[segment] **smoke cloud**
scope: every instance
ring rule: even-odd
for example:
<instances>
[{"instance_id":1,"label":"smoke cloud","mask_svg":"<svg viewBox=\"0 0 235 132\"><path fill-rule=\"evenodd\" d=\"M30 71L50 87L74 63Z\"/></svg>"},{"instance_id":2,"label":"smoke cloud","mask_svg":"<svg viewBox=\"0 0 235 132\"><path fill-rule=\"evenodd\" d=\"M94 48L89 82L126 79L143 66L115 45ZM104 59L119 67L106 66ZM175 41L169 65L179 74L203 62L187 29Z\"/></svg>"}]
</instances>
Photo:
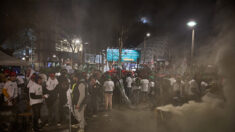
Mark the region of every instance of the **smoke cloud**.
<instances>
[{"instance_id":1,"label":"smoke cloud","mask_svg":"<svg viewBox=\"0 0 235 132\"><path fill-rule=\"evenodd\" d=\"M155 109L161 111L165 111L165 113L170 113L170 117L167 121L165 127L161 126L160 131L189 132L235 132L235 125L234 127L235 120L235 99L234 101L235 93L235 67L234 69L235 63L235 39L234 37L235 33L235 29L233 25L234 21L231 10L222 10L217 18L221 18L220 16L226 17L219 21L222 23L217 24L217 31L219 28L219 34L210 42L214 45L209 47L204 47L204 49L210 51L202 54L198 60L204 60L203 62L209 61L216 65L219 71L219 75L223 78L223 89L225 100L221 100L216 98L209 94L204 96L201 103L197 103L192 101L188 103L181 106L176 107L171 105L162 106Z\"/></svg>"}]
</instances>

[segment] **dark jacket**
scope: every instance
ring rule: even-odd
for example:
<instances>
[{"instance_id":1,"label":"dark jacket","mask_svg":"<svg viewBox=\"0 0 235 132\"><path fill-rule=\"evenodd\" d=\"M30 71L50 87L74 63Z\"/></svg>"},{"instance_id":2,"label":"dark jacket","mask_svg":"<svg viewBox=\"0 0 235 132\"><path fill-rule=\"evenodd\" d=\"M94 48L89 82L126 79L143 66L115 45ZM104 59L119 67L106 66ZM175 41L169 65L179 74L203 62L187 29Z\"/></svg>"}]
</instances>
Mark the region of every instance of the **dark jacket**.
<instances>
[{"instance_id":1,"label":"dark jacket","mask_svg":"<svg viewBox=\"0 0 235 132\"><path fill-rule=\"evenodd\" d=\"M60 105L65 105L67 102L67 91L69 87L69 82L67 77L63 75L59 77L58 80L59 83L58 86L59 99Z\"/></svg>"},{"instance_id":2,"label":"dark jacket","mask_svg":"<svg viewBox=\"0 0 235 132\"><path fill-rule=\"evenodd\" d=\"M74 89L72 84L72 103L73 105L77 105L79 101L80 95L79 86L80 84L84 84L85 86L85 97L81 102L80 107L81 107L85 104L87 103L88 89L86 82L82 80L83 81L79 81L79 82L75 84Z\"/></svg>"}]
</instances>

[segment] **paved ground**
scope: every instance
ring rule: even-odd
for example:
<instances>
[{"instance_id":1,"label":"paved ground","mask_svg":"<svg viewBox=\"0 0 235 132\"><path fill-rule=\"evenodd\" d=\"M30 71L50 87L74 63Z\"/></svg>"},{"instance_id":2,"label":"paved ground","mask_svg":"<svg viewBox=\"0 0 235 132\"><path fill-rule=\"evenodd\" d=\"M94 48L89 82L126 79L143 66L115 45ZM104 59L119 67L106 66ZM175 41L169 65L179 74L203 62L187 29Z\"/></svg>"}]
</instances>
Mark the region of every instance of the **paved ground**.
<instances>
[{"instance_id":1,"label":"paved ground","mask_svg":"<svg viewBox=\"0 0 235 132\"><path fill-rule=\"evenodd\" d=\"M91 118L87 119L88 125L86 129L86 132L156 132L156 117L154 116L154 112L150 110L143 105L142 106L138 106L138 107L133 109L129 109L124 107L119 108L115 108L110 112L105 112L99 113L97 117L95 118ZM45 128L44 127L43 132L69 132L68 125L64 125L60 127L51 127ZM72 129L72 132L76 132L78 130L76 129ZM104 116L107 115L108 113L108 116Z\"/></svg>"}]
</instances>

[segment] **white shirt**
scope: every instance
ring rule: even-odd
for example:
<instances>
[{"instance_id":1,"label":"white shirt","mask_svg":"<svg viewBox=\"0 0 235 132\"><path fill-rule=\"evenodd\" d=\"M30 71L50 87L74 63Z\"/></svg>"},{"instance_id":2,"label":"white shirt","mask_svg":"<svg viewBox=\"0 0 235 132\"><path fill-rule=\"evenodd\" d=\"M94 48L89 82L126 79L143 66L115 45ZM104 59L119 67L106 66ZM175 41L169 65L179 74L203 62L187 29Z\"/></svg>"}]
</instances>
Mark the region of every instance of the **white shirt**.
<instances>
[{"instance_id":1,"label":"white shirt","mask_svg":"<svg viewBox=\"0 0 235 132\"><path fill-rule=\"evenodd\" d=\"M187 91L188 95L194 95L193 90L192 92L193 87L194 89L198 89L198 87L197 83L193 78L190 82L189 80L189 86L187 90L189 91Z\"/></svg>"},{"instance_id":2,"label":"white shirt","mask_svg":"<svg viewBox=\"0 0 235 132\"><path fill-rule=\"evenodd\" d=\"M208 85L206 82L202 81L201 84L202 87L207 87Z\"/></svg>"},{"instance_id":3,"label":"white shirt","mask_svg":"<svg viewBox=\"0 0 235 132\"><path fill-rule=\"evenodd\" d=\"M30 79L27 85L27 88L29 88L33 85L34 81L33 81Z\"/></svg>"},{"instance_id":4,"label":"white shirt","mask_svg":"<svg viewBox=\"0 0 235 132\"><path fill-rule=\"evenodd\" d=\"M149 80L147 79L142 79L140 83L141 83L141 91L146 92L150 91L149 90Z\"/></svg>"},{"instance_id":5,"label":"white shirt","mask_svg":"<svg viewBox=\"0 0 235 132\"><path fill-rule=\"evenodd\" d=\"M18 87L16 82L9 81L8 80L5 84L3 89L6 89L9 96L9 98L16 98L18 95ZM6 102L8 100L5 96L4 99ZM10 103L9 105L11 105Z\"/></svg>"},{"instance_id":6,"label":"white shirt","mask_svg":"<svg viewBox=\"0 0 235 132\"><path fill-rule=\"evenodd\" d=\"M133 79L131 77L127 77L126 80L128 89L129 88L131 88L132 83Z\"/></svg>"},{"instance_id":7,"label":"white shirt","mask_svg":"<svg viewBox=\"0 0 235 132\"><path fill-rule=\"evenodd\" d=\"M173 87L173 92L181 91L180 90L180 85L178 83L174 83L172 89Z\"/></svg>"},{"instance_id":8,"label":"white shirt","mask_svg":"<svg viewBox=\"0 0 235 132\"><path fill-rule=\"evenodd\" d=\"M32 93L34 93L36 95L43 95L42 92L42 86L34 82L33 83L29 89L29 94ZM39 104L37 103L42 103L43 101L43 99L32 99L30 96L30 105Z\"/></svg>"},{"instance_id":9,"label":"white shirt","mask_svg":"<svg viewBox=\"0 0 235 132\"><path fill-rule=\"evenodd\" d=\"M55 88L58 84L58 80L55 78L53 81L49 76L47 83L46 81L47 89L47 90L51 91L55 89Z\"/></svg>"},{"instance_id":10,"label":"white shirt","mask_svg":"<svg viewBox=\"0 0 235 132\"><path fill-rule=\"evenodd\" d=\"M74 112L73 109L72 102L72 98L71 93L72 95L72 89L69 88L66 93L67 97L67 104L66 104L69 109L72 113Z\"/></svg>"},{"instance_id":11,"label":"white shirt","mask_svg":"<svg viewBox=\"0 0 235 132\"><path fill-rule=\"evenodd\" d=\"M20 84L24 84L24 81L22 77L21 76L17 76L17 82L20 86Z\"/></svg>"},{"instance_id":12,"label":"white shirt","mask_svg":"<svg viewBox=\"0 0 235 132\"><path fill-rule=\"evenodd\" d=\"M110 80L109 81L105 81L103 87L104 85L104 90L107 91L113 91L114 89L114 82Z\"/></svg>"},{"instance_id":13,"label":"white shirt","mask_svg":"<svg viewBox=\"0 0 235 132\"><path fill-rule=\"evenodd\" d=\"M151 81L149 84L149 88L150 86L151 88L155 86L155 82Z\"/></svg>"},{"instance_id":14,"label":"white shirt","mask_svg":"<svg viewBox=\"0 0 235 132\"><path fill-rule=\"evenodd\" d=\"M176 81L176 79L172 77L173 78L169 78L169 80L172 87L173 85Z\"/></svg>"}]
</instances>

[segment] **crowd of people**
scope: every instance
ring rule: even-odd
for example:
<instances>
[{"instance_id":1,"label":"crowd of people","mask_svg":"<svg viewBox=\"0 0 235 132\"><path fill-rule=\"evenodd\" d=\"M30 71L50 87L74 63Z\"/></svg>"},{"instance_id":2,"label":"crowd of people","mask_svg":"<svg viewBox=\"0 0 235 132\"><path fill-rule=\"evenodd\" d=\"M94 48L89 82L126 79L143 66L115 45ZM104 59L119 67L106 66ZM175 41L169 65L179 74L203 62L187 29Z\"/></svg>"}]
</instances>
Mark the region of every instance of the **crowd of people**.
<instances>
[{"instance_id":1,"label":"crowd of people","mask_svg":"<svg viewBox=\"0 0 235 132\"><path fill-rule=\"evenodd\" d=\"M87 123L86 118L90 117L94 118L97 117L99 111L103 111L107 112L112 111L113 105L128 105L137 106L141 104L146 104L151 108L167 104L180 105L190 100L200 101L201 97L208 93L211 93L216 96L223 98L220 89L220 79L202 79L202 77L189 75L180 76L173 74L167 74L163 75L149 70L145 70L134 72L122 72L120 69L115 72L109 72L103 73L97 70L93 70L92 72L76 71L70 74L66 69L62 69L59 71L51 71L47 73L34 71L33 69L29 68L26 72L24 76L18 76L15 71L5 70L1 75L0 85L1 103L1 107L8 107L16 111L16 106L22 98L27 99L32 111L32 127L34 131L39 131L43 127L55 125L59 127L63 124L69 123L71 120L71 126L75 128L79 128L79 132L83 132ZM41 115L43 106L45 106L48 114L44 119ZM59 75L55 73L60 73Z\"/></svg>"}]
</instances>

